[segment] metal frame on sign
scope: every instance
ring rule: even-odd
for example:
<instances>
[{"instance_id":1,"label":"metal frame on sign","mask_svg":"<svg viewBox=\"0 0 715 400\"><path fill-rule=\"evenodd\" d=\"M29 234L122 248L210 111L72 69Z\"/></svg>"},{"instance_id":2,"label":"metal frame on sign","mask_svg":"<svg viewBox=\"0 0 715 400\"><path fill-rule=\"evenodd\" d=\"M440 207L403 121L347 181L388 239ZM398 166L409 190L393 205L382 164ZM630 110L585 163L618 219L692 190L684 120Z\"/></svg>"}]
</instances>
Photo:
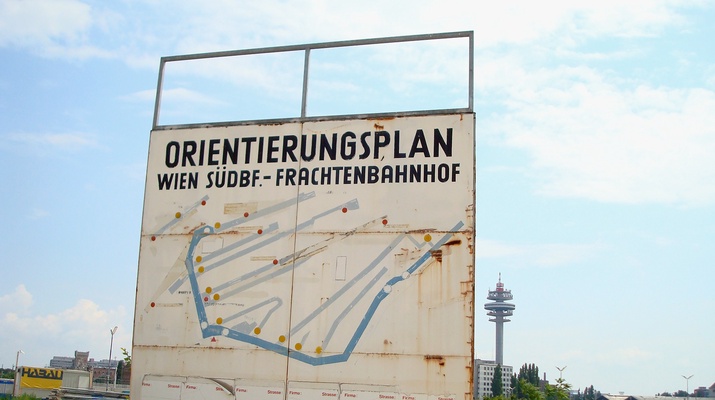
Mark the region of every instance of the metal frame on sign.
<instances>
[{"instance_id":1,"label":"metal frame on sign","mask_svg":"<svg viewBox=\"0 0 715 400\"><path fill-rule=\"evenodd\" d=\"M363 118L387 116L405 116L447 114L473 112L474 66L474 35L472 30L456 32L428 34L330 42L248 49L161 57L152 128L153 130L187 128L202 126L248 125L252 124L271 122L279 123L284 122L299 122L321 120L338 120L350 118ZM324 116L306 116L307 106L308 76L311 50L405 42L412 42L456 38L469 38L469 74L468 107L398 112L336 115ZM296 118L264 119L259 120L171 125L158 125L163 86L164 70L166 63L172 62L225 57L285 52L304 51L304 59L301 110L300 117Z\"/></svg>"}]
</instances>

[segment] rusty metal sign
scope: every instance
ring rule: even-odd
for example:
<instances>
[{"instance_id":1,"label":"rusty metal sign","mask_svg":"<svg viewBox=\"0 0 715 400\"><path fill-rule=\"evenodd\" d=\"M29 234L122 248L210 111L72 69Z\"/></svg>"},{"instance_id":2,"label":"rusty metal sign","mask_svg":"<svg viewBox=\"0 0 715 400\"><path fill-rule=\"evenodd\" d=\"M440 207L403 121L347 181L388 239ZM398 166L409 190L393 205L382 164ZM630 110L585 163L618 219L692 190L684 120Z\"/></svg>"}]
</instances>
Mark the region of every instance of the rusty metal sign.
<instances>
[{"instance_id":1,"label":"rusty metal sign","mask_svg":"<svg viewBox=\"0 0 715 400\"><path fill-rule=\"evenodd\" d=\"M151 132L137 287L132 368L132 396L144 399L309 399L466 400L472 398L475 158L474 113L450 113L296 121L157 129Z\"/></svg>"}]
</instances>

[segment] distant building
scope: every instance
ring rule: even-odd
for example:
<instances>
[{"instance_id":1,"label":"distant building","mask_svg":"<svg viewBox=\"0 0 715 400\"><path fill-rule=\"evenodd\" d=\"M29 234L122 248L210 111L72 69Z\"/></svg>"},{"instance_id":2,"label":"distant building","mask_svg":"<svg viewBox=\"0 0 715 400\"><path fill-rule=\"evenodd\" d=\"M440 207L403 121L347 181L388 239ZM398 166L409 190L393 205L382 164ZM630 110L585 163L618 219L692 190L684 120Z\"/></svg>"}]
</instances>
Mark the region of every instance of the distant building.
<instances>
[{"instance_id":1,"label":"distant building","mask_svg":"<svg viewBox=\"0 0 715 400\"><path fill-rule=\"evenodd\" d=\"M106 359L97 361L89 358L89 352L85 352L75 351L75 357L55 356L50 360L50 367L66 370L71 370L92 371L92 376L95 381L110 382L114 382L119 362L117 359L110 361Z\"/></svg>"},{"instance_id":2,"label":"distant building","mask_svg":"<svg viewBox=\"0 0 715 400\"><path fill-rule=\"evenodd\" d=\"M94 382L114 382L118 366L118 360L113 360L112 359L110 363L109 360L105 359L98 361L94 361L93 359L88 362L89 367L93 370L94 378Z\"/></svg>"},{"instance_id":3,"label":"distant building","mask_svg":"<svg viewBox=\"0 0 715 400\"><path fill-rule=\"evenodd\" d=\"M51 359L49 364L50 368L65 369L73 369L74 357L59 356L55 356Z\"/></svg>"},{"instance_id":4,"label":"distant building","mask_svg":"<svg viewBox=\"0 0 715 400\"><path fill-rule=\"evenodd\" d=\"M75 355L73 364L72 369L79 370L88 370L89 354L89 352L85 352L75 351Z\"/></svg>"},{"instance_id":5,"label":"distant building","mask_svg":"<svg viewBox=\"0 0 715 400\"><path fill-rule=\"evenodd\" d=\"M714 384L709 387L710 388L704 387L698 387L698 388L694 390L693 395L696 397L708 397L712 398L715 397L715 382Z\"/></svg>"},{"instance_id":6,"label":"distant building","mask_svg":"<svg viewBox=\"0 0 715 400\"><path fill-rule=\"evenodd\" d=\"M648 396L630 395L620 394L616 395L610 394L601 394L596 400L693 400L693 397L688 398L684 397L670 396Z\"/></svg>"},{"instance_id":7,"label":"distant building","mask_svg":"<svg viewBox=\"0 0 715 400\"><path fill-rule=\"evenodd\" d=\"M474 365L474 375L473 379L474 389L474 398L478 400L492 396L492 392L491 388L495 370L497 365L496 361L476 359ZM511 378L513 374L513 370L512 366L502 365L502 373L503 393L508 397L511 393Z\"/></svg>"},{"instance_id":8,"label":"distant building","mask_svg":"<svg viewBox=\"0 0 715 400\"><path fill-rule=\"evenodd\" d=\"M64 369L69 370L80 370L85 371L89 369L89 352L85 352L75 351L75 357L59 356L54 356L50 361L49 366L52 368Z\"/></svg>"}]
</instances>

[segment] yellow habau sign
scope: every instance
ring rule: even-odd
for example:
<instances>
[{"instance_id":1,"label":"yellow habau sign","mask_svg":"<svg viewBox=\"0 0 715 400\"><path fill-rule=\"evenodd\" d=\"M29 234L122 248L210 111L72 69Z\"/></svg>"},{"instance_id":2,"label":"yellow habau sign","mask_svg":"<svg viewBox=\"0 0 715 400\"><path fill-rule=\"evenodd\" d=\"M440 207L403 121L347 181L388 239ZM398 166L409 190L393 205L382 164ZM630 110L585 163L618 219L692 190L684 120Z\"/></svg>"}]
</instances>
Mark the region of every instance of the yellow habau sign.
<instances>
[{"instance_id":1,"label":"yellow habau sign","mask_svg":"<svg viewBox=\"0 0 715 400\"><path fill-rule=\"evenodd\" d=\"M57 369L23 367L22 367L21 372L20 387L23 388L48 389L61 388L63 375L63 371L58 369Z\"/></svg>"}]
</instances>

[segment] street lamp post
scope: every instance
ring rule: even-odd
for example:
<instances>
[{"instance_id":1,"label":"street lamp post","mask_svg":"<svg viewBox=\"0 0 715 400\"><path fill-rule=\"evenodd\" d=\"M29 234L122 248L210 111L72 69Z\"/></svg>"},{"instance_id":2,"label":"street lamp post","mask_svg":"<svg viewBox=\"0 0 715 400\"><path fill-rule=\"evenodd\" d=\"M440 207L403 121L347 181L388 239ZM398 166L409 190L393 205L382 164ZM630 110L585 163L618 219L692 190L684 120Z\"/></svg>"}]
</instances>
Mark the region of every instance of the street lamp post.
<instances>
[{"instance_id":1,"label":"street lamp post","mask_svg":"<svg viewBox=\"0 0 715 400\"><path fill-rule=\"evenodd\" d=\"M689 379L693 377L693 375L688 376L686 377L685 375L681 375L686 381L686 395L688 399L689 397Z\"/></svg>"},{"instance_id":2,"label":"street lamp post","mask_svg":"<svg viewBox=\"0 0 715 400\"><path fill-rule=\"evenodd\" d=\"M562 373L567 367L568 366L561 367L561 368L557 366L557 371L558 369L560 373L559 380L562 381Z\"/></svg>"},{"instance_id":3,"label":"street lamp post","mask_svg":"<svg viewBox=\"0 0 715 400\"><path fill-rule=\"evenodd\" d=\"M19 358L20 354L24 354L24 350L18 350L16 356L15 371L13 389L13 397L17 396L17 392L19 385L19 379L17 379L18 375L17 374L19 366Z\"/></svg>"},{"instance_id":4,"label":"street lamp post","mask_svg":"<svg viewBox=\"0 0 715 400\"><path fill-rule=\"evenodd\" d=\"M114 328L110 330L111 337L110 342L110 347L108 365L107 369L106 384L106 391L109 391L109 380L111 373L111 362L113 343L113 339L114 335L116 332L118 327L116 325Z\"/></svg>"}]
</instances>

